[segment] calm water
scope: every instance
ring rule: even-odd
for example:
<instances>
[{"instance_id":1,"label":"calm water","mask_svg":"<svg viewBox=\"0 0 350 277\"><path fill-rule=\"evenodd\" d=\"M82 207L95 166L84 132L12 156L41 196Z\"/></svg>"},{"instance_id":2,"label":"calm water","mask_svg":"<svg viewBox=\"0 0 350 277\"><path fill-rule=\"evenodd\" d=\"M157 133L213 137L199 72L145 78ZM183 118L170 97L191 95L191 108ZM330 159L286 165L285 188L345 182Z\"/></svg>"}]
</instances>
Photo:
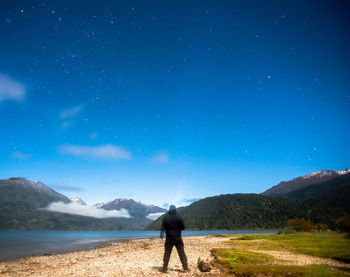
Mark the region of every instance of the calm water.
<instances>
[{"instance_id":1,"label":"calm water","mask_svg":"<svg viewBox=\"0 0 350 277\"><path fill-rule=\"evenodd\" d=\"M66 252L75 250L92 248L107 242L124 240L129 239L155 237L159 237L159 231L0 231L0 260L3 260L33 255L41 255ZM182 231L183 236L197 236L204 235L227 234L268 233L278 231L276 230L222 230L218 231Z\"/></svg>"}]
</instances>

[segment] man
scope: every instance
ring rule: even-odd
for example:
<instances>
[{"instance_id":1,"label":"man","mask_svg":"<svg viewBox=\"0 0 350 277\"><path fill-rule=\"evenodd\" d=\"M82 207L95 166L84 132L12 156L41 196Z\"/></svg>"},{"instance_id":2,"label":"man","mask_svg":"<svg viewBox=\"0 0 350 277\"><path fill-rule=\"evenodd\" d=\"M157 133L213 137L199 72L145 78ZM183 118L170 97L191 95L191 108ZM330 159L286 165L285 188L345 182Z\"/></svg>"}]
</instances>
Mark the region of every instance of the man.
<instances>
[{"instance_id":1,"label":"man","mask_svg":"<svg viewBox=\"0 0 350 277\"><path fill-rule=\"evenodd\" d=\"M164 230L166 233L165 250L163 262L163 267L162 271L166 273L168 265L173 246L175 246L179 255L184 271L189 271L186 255L184 251L184 246L181 235L181 231L185 229L183 220L177 213L176 207L173 205L171 205L168 212L163 219L161 228L160 237L163 238Z\"/></svg>"}]
</instances>

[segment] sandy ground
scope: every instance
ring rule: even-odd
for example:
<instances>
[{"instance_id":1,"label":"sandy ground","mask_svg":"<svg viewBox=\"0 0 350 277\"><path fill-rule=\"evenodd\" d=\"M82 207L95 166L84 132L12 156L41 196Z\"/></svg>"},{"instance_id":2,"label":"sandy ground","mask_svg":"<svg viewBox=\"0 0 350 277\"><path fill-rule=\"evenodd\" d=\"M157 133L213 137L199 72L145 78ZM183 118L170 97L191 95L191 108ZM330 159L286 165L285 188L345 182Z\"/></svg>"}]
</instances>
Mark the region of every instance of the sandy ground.
<instances>
[{"instance_id":1,"label":"sandy ground","mask_svg":"<svg viewBox=\"0 0 350 277\"><path fill-rule=\"evenodd\" d=\"M185 250L191 272L183 272L181 264L175 246L172 252L167 274L161 273L162 262L164 250L164 241L158 238L144 239L110 243L104 246L99 248L68 253L45 256L29 257L10 261L0 262L0 276L48 276L52 277L57 276L156 276L217 276L222 275L219 269L215 268L209 273L201 273L197 267L197 263L198 257L213 259L210 252L212 248L224 246L224 242L228 238L195 236L197 237L184 237Z\"/></svg>"},{"instance_id":2,"label":"sandy ground","mask_svg":"<svg viewBox=\"0 0 350 277\"><path fill-rule=\"evenodd\" d=\"M340 270L350 275L350 264L343 263L332 259L327 258L323 258L309 255L295 253L284 251L275 251L255 250L249 250L253 252L268 254L278 259L283 261L283 263L277 261L276 264L295 265L301 266L306 265L321 265Z\"/></svg>"},{"instance_id":3,"label":"sandy ground","mask_svg":"<svg viewBox=\"0 0 350 277\"><path fill-rule=\"evenodd\" d=\"M164 276L228 276L217 268L213 268L210 273L201 273L197 267L197 261L199 257L206 259L213 260L210 250L219 247L227 248L227 241L231 238L208 236L198 236L194 237L184 237L185 251L187 255L190 269L190 273L182 271L182 267L175 248L172 253L167 274L161 273L162 262L164 247L164 241L158 238L144 239L110 243L98 248L73 252L69 253L44 256L30 257L8 261L0 262L0 276L48 276L52 277L59 276ZM312 264L328 266L349 272L350 265L329 259L294 253L281 251L249 250L256 252L268 254L273 256L283 261L275 263L294 265L308 265Z\"/></svg>"},{"instance_id":4,"label":"sandy ground","mask_svg":"<svg viewBox=\"0 0 350 277\"><path fill-rule=\"evenodd\" d=\"M350 264L346 264L338 261L326 258L324 258L302 254L295 253L284 251L276 251L254 250L249 250L253 252L254 252L267 254L284 261L284 264L297 265L323 265L331 267L338 267L349 268L350 270Z\"/></svg>"}]
</instances>

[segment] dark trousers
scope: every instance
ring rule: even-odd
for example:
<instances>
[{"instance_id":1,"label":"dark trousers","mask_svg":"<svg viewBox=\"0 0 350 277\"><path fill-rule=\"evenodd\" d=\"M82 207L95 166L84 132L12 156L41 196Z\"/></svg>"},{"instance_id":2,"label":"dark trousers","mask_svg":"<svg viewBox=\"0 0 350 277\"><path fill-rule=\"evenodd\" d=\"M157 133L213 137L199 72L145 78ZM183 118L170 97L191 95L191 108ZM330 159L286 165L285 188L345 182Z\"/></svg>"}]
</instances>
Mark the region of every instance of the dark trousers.
<instances>
[{"instance_id":1,"label":"dark trousers","mask_svg":"<svg viewBox=\"0 0 350 277\"><path fill-rule=\"evenodd\" d=\"M187 270L188 268L187 259L186 255L184 251L184 245L181 236L177 237L167 237L165 243L165 251L163 261L163 269L167 269L171 253L173 246L175 246L179 255L184 270Z\"/></svg>"}]
</instances>

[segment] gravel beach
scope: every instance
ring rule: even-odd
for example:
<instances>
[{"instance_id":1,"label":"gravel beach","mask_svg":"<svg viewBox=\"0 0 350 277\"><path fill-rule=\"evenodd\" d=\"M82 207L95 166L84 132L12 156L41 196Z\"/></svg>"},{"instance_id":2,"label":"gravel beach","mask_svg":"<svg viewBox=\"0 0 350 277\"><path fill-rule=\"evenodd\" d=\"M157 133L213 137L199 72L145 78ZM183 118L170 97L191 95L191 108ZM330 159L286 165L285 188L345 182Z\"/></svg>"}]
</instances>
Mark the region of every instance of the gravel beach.
<instances>
[{"instance_id":1,"label":"gravel beach","mask_svg":"<svg viewBox=\"0 0 350 277\"><path fill-rule=\"evenodd\" d=\"M227 238L208 236L197 236L193 237L183 237L185 248L191 272L183 272L181 264L175 247L173 249L168 269L168 273L165 274L160 272L164 250L164 241L158 238L142 239L133 240L109 243L97 248L93 249L53 255L30 257L7 261L0 262L0 276L63 276L217 276L222 274L216 267L209 273L200 272L197 266L197 261L199 257L213 259L210 250L215 247L220 247Z\"/></svg>"}]
</instances>

